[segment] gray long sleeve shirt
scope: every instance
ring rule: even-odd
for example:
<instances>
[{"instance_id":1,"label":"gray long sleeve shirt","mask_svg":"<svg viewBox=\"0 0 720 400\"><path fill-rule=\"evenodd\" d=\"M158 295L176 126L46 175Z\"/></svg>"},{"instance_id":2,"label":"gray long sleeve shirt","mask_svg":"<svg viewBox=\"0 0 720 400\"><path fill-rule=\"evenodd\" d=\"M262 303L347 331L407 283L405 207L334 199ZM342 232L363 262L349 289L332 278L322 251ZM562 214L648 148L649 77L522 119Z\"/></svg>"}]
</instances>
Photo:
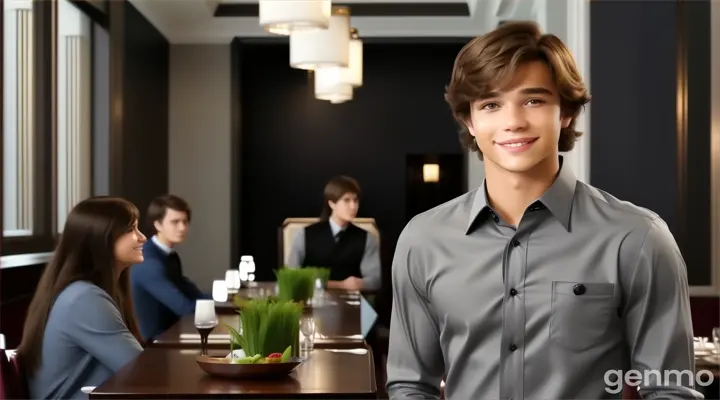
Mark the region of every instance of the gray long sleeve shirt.
<instances>
[{"instance_id":1,"label":"gray long sleeve shirt","mask_svg":"<svg viewBox=\"0 0 720 400\"><path fill-rule=\"evenodd\" d=\"M450 399L565 399L620 398L625 379L638 386L642 397L702 398L695 390L693 339L685 264L667 225L654 213L618 199L578 180L566 166L546 193L527 210L517 228L504 223L488 205L484 186L413 218L400 235L392 267L393 304L387 372L390 399L438 398L441 379L446 379L445 395Z\"/></svg>"},{"instance_id":2,"label":"gray long sleeve shirt","mask_svg":"<svg viewBox=\"0 0 720 400\"><path fill-rule=\"evenodd\" d=\"M30 397L46 399L88 398L80 389L85 386L98 386L142 352L141 346L127 328L116 305L106 292L94 284L84 281L76 281L63 290L56 298L45 327L41 357L42 364L29 381Z\"/></svg>"}]
</instances>

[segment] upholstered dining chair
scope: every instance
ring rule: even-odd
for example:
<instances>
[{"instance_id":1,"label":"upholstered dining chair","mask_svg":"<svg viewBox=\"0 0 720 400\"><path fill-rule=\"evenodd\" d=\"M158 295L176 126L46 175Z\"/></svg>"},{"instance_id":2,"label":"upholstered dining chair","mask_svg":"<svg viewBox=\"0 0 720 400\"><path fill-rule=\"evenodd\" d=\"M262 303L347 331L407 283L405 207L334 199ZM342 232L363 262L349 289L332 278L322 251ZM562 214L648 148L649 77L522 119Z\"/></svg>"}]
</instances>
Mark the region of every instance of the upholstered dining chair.
<instances>
[{"instance_id":1,"label":"upholstered dining chair","mask_svg":"<svg viewBox=\"0 0 720 400\"><path fill-rule=\"evenodd\" d=\"M320 221L320 218L314 217L296 217L292 218L286 218L279 229L278 240L278 264L283 266L287 264L293 240L298 230L303 229L307 226ZM380 233L374 218L355 218L352 223L374 235L380 244Z\"/></svg>"},{"instance_id":2,"label":"upholstered dining chair","mask_svg":"<svg viewBox=\"0 0 720 400\"><path fill-rule=\"evenodd\" d=\"M6 350L4 344L5 343L4 336L0 334L0 341L3 345L1 350L0 359L0 399L29 399L29 394L27 386L27 381L24 375L13 350Z\"/></svg>"}]
</instances>

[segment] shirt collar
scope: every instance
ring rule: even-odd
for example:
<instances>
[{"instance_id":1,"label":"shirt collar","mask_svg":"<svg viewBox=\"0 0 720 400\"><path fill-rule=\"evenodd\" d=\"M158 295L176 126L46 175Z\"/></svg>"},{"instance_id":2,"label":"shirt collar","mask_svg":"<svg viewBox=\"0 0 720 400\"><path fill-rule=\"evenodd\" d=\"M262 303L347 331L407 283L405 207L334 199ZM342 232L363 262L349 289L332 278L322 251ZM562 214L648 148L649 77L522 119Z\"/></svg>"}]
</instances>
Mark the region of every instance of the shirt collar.
<instances>
[{"instance_id":1,"label":"shirt collar","mask_svg":"<svg viewBox=\"0 0 720 400\"><path fill-rule=\"evenodd\" d=\"M331 229L333 237L336 237L338 234L339 233L344 230L344 228L335 223L332 219L329 219L328 218Z\"/></svg>"},{"instance_id":2,"label":"shirt collar","mask_svg":"<svg viewBox=\"0 0 720 400\"><path fill-rule=\"evenodd\" d=\"M161 249L164 253L168 255L172 253L173 249L160 241L157 237L157 235L153 235L151 239L156 246Z\"/></svg>"},{"instance_id":3,"label":"shirt collar","mask_svg":"<svg viewBox=\"0 0 720 400\"><path fill-rule=\"evenodd\" d=\"M560 160L560 170L554 182L538 200L541 203L555 216L565 229L569 231L569 226L571 211L577 180L577 179L569 166L564 166L563 156L559 156ZM476 190L467 227L466 234L468 234L472 231L474 223L480 214L487 210L491 210L488 204L486 184L484 179L482 186Z\"/></svg>"}]
</instances>

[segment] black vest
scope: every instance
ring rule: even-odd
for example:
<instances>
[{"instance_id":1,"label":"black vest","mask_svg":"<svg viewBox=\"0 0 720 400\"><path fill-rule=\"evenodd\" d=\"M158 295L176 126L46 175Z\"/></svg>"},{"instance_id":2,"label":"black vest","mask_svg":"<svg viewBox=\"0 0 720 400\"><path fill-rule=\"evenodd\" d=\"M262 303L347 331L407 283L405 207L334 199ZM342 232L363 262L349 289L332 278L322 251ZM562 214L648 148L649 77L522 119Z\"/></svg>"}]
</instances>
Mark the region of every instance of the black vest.
<instances>
[{"instance_id":1,"label":"black vest","mask_svg":"<svg viewBox=\"0 0 720 400\"><path fill-rule=\"evenodd\" d=\"M367 237L367 231L350 223L340 234L339 240L334 239L329 220L325 220L305 227L305 254L303 266L331 268L330 280L340 281L352 276L362 278L360 266L364 253Z\"/></svg>"}]
</instances>

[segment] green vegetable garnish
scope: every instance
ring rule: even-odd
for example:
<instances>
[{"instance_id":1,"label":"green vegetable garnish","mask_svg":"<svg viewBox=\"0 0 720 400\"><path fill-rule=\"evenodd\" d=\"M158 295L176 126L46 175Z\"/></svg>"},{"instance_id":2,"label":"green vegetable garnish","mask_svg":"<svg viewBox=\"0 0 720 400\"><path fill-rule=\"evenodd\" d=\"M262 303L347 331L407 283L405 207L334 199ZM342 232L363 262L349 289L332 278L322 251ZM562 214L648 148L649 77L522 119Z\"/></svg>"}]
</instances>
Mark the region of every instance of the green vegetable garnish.
<instances>
[{"instance_id":1,"label":"green vegetable garnish","mask_svg":"<svg viewBox=\"0 0 720 400\"><path fill-rule=\"evenodd\" d=\"M288 346L284 352L282 354L281 358L281 362L288 362L291 356L292 352L292 346Z\"/></svg>"}]
</instances>

